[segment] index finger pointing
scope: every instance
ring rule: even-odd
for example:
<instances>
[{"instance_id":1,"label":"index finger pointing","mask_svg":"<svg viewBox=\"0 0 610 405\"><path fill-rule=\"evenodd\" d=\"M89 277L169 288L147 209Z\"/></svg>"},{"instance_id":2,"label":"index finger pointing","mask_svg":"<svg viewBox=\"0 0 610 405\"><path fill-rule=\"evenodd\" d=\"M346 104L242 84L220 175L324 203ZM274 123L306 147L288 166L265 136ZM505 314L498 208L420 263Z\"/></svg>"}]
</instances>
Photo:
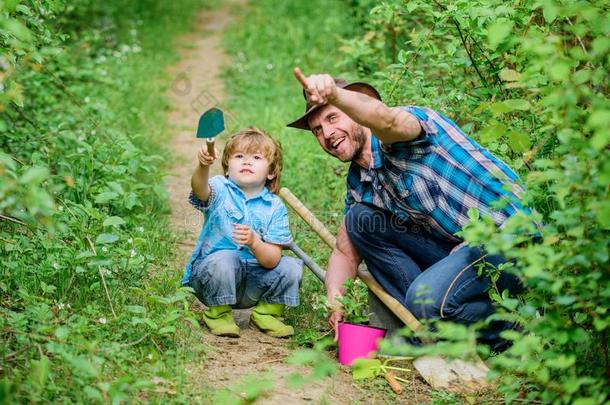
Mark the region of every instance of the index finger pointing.
<instances>
[{"instance_id":1,"label":"index finger pointing","mask_svg":"<svg viewBox=\"0 0 610 405\"><path fill-rule=\"evenodd\" d=\"M295 67L293 71L295 77L299 82L301 85L305 90L308 90L308 86L306 77L304 76L299 67Z\"/></svg>"}]
</instances>

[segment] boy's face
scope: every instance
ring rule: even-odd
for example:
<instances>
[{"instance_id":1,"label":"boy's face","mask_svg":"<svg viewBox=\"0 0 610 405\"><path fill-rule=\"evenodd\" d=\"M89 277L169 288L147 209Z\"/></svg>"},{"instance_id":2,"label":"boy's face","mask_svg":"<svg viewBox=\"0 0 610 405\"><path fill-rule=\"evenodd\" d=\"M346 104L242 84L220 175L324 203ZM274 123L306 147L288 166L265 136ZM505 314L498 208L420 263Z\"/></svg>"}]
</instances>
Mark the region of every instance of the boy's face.
<instances>
[{"instance_id":1,"label":"boy's face","mask_svg":"<svg viewBox=\"0 0 610 405\"><path fill-rule=\"evenodd\" d=\"M274 176L269 173L269 162L265 156L261 153L249 153L236 151L229 157L228 164L228 177L236 183L241 188L251 189L256 188L263 187L267 180L271 180Z\"/></svg>"}]
</instances>

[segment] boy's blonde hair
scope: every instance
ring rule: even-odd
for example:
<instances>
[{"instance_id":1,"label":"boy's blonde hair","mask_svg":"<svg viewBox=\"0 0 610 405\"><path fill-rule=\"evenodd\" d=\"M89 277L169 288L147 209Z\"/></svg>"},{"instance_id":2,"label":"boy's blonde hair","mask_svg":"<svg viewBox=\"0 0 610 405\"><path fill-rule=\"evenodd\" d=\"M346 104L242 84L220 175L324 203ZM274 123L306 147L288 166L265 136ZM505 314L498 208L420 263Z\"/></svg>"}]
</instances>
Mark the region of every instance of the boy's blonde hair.
<instances>
[{"instance_id":1,"label":"boy's blonde hair","mask_svg":"<svg viewBox=\"0 0 610 405\"><path fill-rule=\"evenodd\" d=\"M269 174L274 176L271 180L267 180L265 185L272 193L277 194L280 188L280 180L282 165L282 150L281 146L278 142L265 132L255 127L248 127L231 136L224 149L222 157L222 165L225 175L228 170L228 164L230 156L236 152L251 153L260 153L269 161Z\"/></svg>"}]
</instances>

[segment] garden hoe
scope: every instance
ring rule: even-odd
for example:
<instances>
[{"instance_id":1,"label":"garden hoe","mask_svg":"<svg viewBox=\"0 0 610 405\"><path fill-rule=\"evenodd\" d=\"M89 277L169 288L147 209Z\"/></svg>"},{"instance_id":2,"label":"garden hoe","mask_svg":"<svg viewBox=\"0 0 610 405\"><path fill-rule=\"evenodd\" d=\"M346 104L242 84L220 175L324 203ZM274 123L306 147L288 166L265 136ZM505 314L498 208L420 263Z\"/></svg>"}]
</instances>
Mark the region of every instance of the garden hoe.
<instances>
[{"instance_id":1,"label":"garden hoe","mask_svg":"<svg viewBox=\"0 0 610 405\"><path fill-rule=\"evenodd\" d=\"M224 118L223 112L217 108L211 108L204 113L200 117L196 134L197 138L205 138L206 140L208 153L214 157L214 138L225 129Z\"/></svg>"},{"instance_id":2,"label":"garden hoe","mask_svg":"<svg viewBox=\"0 0 610 405\"><path fill-rule=\"evenodd\" d=\"M485 379L489 369L479 357L472 362L459 359L450 360L439 356L421 356L414 361L413 365L419 373L433 388L462 393L469 393L494 388L492 384ZM391 311L414 332L418 331L422 326L420 322L398 301L387 293L362 264L358 270L358 276L367 286L386 306ZM336 242L335 238L317 218L286 188L282 188L279 194L289 206L293 208L297 213L317 234L332 250ZM314 264L308 256L293 243L289 248L313 270L304 257L318 269L313 271L319 279L323 280L324 271ZM298 253L293 248L298 248Z\"/></svg>"}]
</instances>

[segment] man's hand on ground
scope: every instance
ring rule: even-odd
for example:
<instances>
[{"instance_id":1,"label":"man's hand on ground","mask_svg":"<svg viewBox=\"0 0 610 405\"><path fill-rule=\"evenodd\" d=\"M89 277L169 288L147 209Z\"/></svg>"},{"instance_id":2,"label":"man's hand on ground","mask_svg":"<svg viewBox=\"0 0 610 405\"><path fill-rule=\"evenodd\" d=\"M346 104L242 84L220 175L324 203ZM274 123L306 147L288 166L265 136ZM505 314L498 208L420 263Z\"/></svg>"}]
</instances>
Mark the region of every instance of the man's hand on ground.
<instances>
[{"instance_id":1,"label":"man's hand on ground","mask_svg":"<svg viewBox=\"0 0 610 405\"><path fill-rule=\"evenodd\" d=\"M311 75L306 78L297 66L294 70L294 75L308 95L309 101L318 105L330 103L337 97L337 87L334 80L330 75L326 74Z\"/></svg>"},{"instance_id":2,"label":"man's hand on ground","mask_svg":"<svg viewBox=\"0 0 610 405\"><path fill-rule=\"evenodd\" d=\"M332 311L329 318L328 322L330 326L334 331L334 340L337 341L338 339L338 323L343 320L343 313L340 311Z\"/></svg>"}]
</instances>

